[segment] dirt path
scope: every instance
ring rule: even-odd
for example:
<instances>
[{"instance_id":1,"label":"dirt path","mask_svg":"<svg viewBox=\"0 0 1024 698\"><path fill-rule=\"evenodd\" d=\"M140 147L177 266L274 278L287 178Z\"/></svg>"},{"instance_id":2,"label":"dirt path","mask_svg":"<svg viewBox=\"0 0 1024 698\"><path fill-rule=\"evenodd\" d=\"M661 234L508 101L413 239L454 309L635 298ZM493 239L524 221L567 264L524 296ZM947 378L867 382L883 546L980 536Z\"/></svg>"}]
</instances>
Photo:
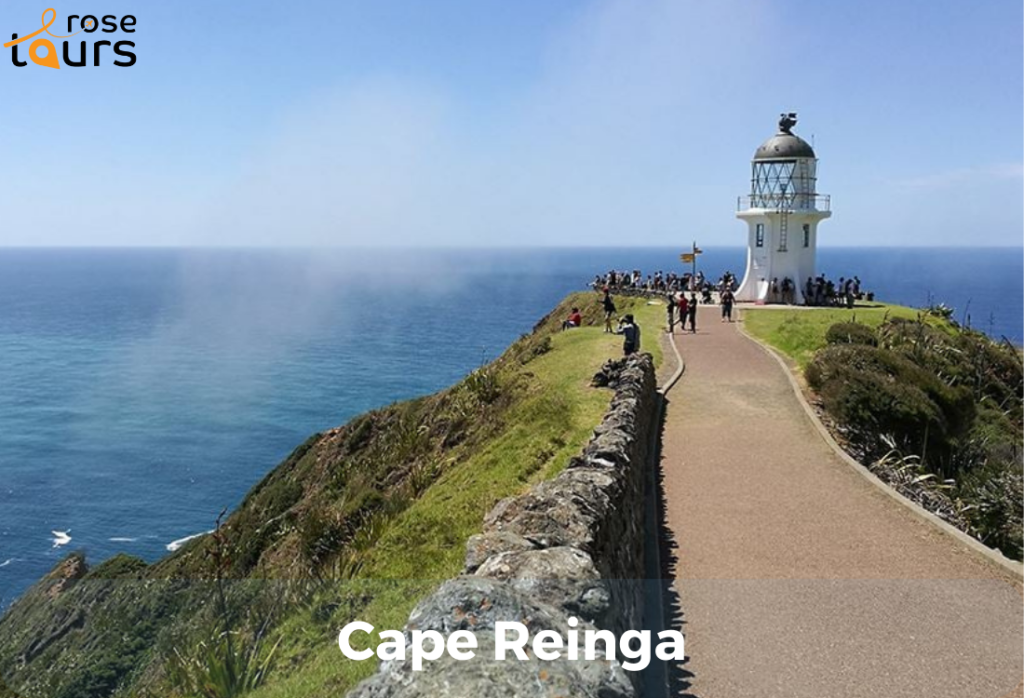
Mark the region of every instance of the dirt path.
<instances>
[{"instance_id":1,"label":"dirt path","mask_svg":"<svg viewBox=\"0 0 1024 698\"><path fill-rule=\"evenodd\" d=\"M687 371L670 394L663 439L663 563L676 581L676 621L686 634L688 662L674 677L673 694L715 698L989 698L1021 694L1024 607L1020 587L1007 572L895 502L841 460L818 434L793 392L783 367L734 326L720 323L715 307L700 310L697 335L675 336Z\"/></svg>"}]
</instances>

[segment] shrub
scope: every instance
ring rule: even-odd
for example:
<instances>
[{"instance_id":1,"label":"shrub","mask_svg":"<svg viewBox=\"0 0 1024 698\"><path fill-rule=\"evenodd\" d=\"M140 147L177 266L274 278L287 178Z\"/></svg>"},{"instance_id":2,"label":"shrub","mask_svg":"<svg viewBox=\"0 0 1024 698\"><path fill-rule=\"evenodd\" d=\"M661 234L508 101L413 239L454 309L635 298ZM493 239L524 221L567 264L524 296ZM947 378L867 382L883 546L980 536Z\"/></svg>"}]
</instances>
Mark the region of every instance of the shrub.
<instances>
[{"instance_id":1,"label":"shrub","mask_svg":"<svg viewBox=\"0 0 1024 698\"><path fill-rule=\"evenodd\" d=\"M516 359L521 365L525 365L536 358L545 354L551 351L553 347L550 334L539 338L531 336L526 336L515 348L514 355Z\"/></svg>"},{"instance_id":2,"label":"shrub","mask_svg":"<svg viewBox=\"0 0 1024 698\"><path fill-rule=\"evenodd\" d=\"M497 370L493 367L483 367L472 372L464 381L465 386L481 404L491 404L501 395L502 389Z\"/></svg>"},{"instance_id":3,"label":"shrub","mask_svg":"<svg viewBox=\"0 0 1024 698\"><path fill-rule=\"evenodd\" d=\"M346 535L346 529L339 517L334 516L317 509L312 509L302 518L298 530L301 549L305 557L315 568L322 564L328 557L341 547Z\"/></svg>"},{"instance_id":4,"label":"shrub","mask_svg":"<svg viewBox=\"0 0 1024 698\"><path fill-rule=\"evenodd\" d=\"M1018 350L1006 344L1000 344L979 333L920 320L892 319L884 323L876 333L853 323L834 324L827 332L828 346L816 353L806 370L806 378L856 456L875 461L893 449L917 458L921 469L928 477L940 476L958 510L955 525L1017 560L1024 554L1021 451L1024 438L1024 367ZM933 492L923 492L915 480L913 489L931 510L940 498ZM885 478L899 489L898 478L891 473Z\"/></svg>"},{"instance_id":5,"label":"shrub","mask_svg":"<svg viewBox=\"0 0 1024 698\"><path fill-rule=\"evenodd\" d=\"M135 578L144 572L148 564L140 558L120 553L89 570L89 579L112 579Z\"/></svg>"},{"instance_id":6,"label":"shrub","mask_svg":"<svg viewBox=\"0 0 1024 698\"><path fill-rule=\"evenodd\" d=\"M1020 468L1007 463L990 462L983 468L970 474L961 485L961 496L972 504L966 512L973 528L979 532L979 538L988 545L999 549L1009 557L1019 560L1024 556L1024 512L1021 504L1024 499L1024 479Z\"/></svg>"},{"instance_id":7,"label":"shrub","mask_svg":"<svg viewBox=\"0 0 1024 698\"><path fill-rule=\"evenodd\" d=\"M866 456L877 458L889 449L880 438L888 433L902 452L916 454L943 469L949 462L955 440L969 429L974 416L973 401L967 391L950 387L906 358L886 349L856 344L830 345L817 353L807 369L807 381L817 392L826 411L844 428L852 444Z\"/></svg>"},{"instance_id":8,"label":"shrub","mask_svg":"<svg viewBox=\"0 0 1024 698\"><path fill-rule=\"evenodd\" d=\"M192 654L186 655L176 650L168 671L170 682L184 695L205 698L238 698L262 685L271 667L279 641L268 649L264 644L264 636L258 632L253 638L236 632L225 631L209 642L201 644Z\"/></svg>"},{"instance_id":9,"label":"shrub","mask_svg":"<svg viewBox=\"0 0 1024 698\"><path fill-rule=\"evenodd\" d=\"M854 322L844 322L834 324L826 331L826 340L829 345L842 344L852 344L872 346L878 346L878 337L874 329L866 325Z\"/></svg>"}]
</instances>

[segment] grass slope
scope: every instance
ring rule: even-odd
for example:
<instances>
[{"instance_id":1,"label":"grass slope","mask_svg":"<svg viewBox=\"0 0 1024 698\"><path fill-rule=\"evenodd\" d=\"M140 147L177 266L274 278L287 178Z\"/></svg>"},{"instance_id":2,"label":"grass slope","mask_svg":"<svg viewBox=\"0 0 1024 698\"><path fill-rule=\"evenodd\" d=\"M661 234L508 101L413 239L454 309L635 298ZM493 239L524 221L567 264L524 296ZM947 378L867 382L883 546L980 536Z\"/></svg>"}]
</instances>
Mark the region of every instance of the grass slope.
<instances>
[{"instance_id":1,"label":"grass slope","mask_svg":"<svg viewBox=\"0 0 1024 698\"><path fill-rule=\"evenodd\" d=\"M534 482L554 477L584 444L607 408L611 393L589 387L590 378L606 359L620 354L621 338L603 333L602 318L594 293L573 294L538 326L537 333L551 339L550 349L512 372L528 380L523 399L510 411L504 427L480 449L437 481L425 494L397 518L372 549L358 579L374 590L372 599L356 612L333 617L329 623L316 623L311 612L295 618L281 630L284 636L303 639L286 648L284 664L294 667L290 673L279 672L265 687L252 694L255 698L313 698L339 695L376 670L375 659L356 663L341 656L330 635L355 616L380 630L401 628L413 607L442 581L461 572L466 538L480 531L484 515L501 499L520 492ZM633 312L645 332L644 349L654 354L657 366L662 358L657 339L665 308L641 299L617 299L619 313ZM580 306L586 326L565 332L556 330L573 305Z\"/></svg>"},{"instance_id":2,"label":"grass slope","mask_svg":"<svg viewBox=\"0 0 1024 698\"><path fill-rule=\"evenodd\" d=\"M858 306L853 309L831 308L797 308L791 309L747 307L742 310L742 320L747 331L780 351L794 360L801 370L805 369L815 352L826 345L825 335L829 327L838 322L855 321L876 328L891 318L915 319L926 316L922 311L902 306L882 304L874 304L869 306ZM943 324L941 320L933 318L928 321L938 326Z\"/></svg>"}]
</instances>

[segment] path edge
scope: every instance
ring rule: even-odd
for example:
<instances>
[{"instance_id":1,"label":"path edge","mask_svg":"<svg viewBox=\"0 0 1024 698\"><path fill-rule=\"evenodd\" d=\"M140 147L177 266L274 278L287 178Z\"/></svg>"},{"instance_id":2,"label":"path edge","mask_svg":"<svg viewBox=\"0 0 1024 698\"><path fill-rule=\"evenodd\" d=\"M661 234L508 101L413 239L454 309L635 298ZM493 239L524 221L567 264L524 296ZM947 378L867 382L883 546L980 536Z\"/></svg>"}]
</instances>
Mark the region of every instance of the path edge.
<instances>
[{"instance_id":1,"label":"path edge","mask_svg":"<svg viewBox=\"0 0 1024 698\"><path fill-rule=\"evenodd\" d=\"M828 430L807 400L788 362L776 349L747 331L742 320L736 324L738 331L772 357L781 367L802 408L819 435L839 458L879 490L906 508L919 518L932 524L940 530L972 549L1014 576L1018 582L1024 581L1024 563L1018 563L1006 557L999 551L987 546L901 494L882 480L844 450Z\"/></svg>"},{"instance_id":2,"label":"path edge","mask_svg":"<svg viewBox=\"0 0 1024 698\"><path fill-rule=\"evenodd\" d=\"M682 357L674 340L674 335L664 331L659 337L666 341L671 348L676 360L676 369L672 376L666 381L664 385L658 387L658 392L663 396L667 394L681 377L685 371L685 362Z\"/></svg>"},{"instance_id":3,"label":"path edge","mask_svg":"<svg viewBox=\"0 0 1024 698\"><path fill-rule=\"evenodd\" d=\"M664 332L659 335L659 341L667 341L675 358L677 368L664 384L657 388L658 401L657 413L648 437L648 459L645 483L645 566L646 586L645 616L656 620L658 627L652 628L658 632L666 629L661 572L660 541L658 523L660 519L657 472L661 461L661 435L666 412L666 395L678 381L685 371L685 363L674 340L674 335ZM654 696L669 695L669 683L668 668L666 662L658 661L650 664L643 679L644 695Z\"/></svg>"}]
</instances>

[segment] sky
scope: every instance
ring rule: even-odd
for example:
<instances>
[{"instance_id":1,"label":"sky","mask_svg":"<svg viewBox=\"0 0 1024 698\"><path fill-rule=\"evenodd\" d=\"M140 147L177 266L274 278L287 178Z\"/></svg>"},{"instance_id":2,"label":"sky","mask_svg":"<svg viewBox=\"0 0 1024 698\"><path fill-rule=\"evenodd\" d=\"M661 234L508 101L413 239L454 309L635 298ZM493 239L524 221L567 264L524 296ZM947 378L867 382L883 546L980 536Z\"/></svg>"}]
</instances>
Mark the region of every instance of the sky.
<instances>
[{"instance_id":1,"label":"sky","mask_svg":"<svg viewBox=\"0 0 1024 698\"><path fill-rule=\"evenodd\" d=\"M833 217L821 225L820 244L835 246L1021 245L1024 226L1024 97L1022 7L1020 0L871 0L828 4L809 0L405 0L200 1L104 0L101 6L5 0L0 11L0 35L24 35L40 28L43 9L55 7L54 34L66 34L68 14L132 14L137 20L135 34L82 34L68 41L134 40L137 64L116 68L108 52L99 67L14 67L10 49L1 49L0 78L5 103L0 117L0 246L518 246L743 245L747 228L735 219L736 197L748 192L752 152L776 130L779 112L798 111L797 133L814 144L819 160L818 190L832 196Z\"/></svg>"}]
</instances>

